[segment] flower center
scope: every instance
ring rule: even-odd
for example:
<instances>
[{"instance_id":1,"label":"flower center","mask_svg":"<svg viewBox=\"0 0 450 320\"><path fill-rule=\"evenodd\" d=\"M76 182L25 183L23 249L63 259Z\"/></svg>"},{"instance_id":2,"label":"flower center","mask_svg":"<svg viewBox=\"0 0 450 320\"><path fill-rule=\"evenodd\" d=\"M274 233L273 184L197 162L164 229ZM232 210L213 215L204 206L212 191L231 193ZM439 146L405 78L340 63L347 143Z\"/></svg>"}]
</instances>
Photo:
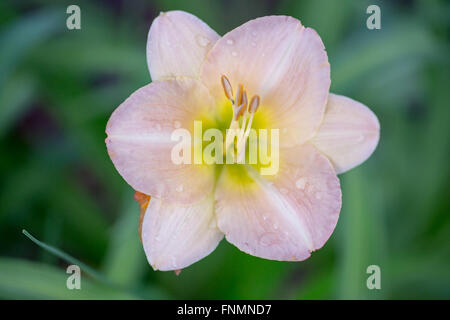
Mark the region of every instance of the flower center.
<instances>
[{"instance_id":1,"label":"flower center","mask_svg":"<svg viewBox=\"0 0 450 320\"><path fill-rule=\"evenodd\" d=\"M244 160L246 143L249 136L254 116L260 104L260 98L258 95L254 95L248 105L247 100L247 94L242 84L239 83L235 97L233 99L233 89L230 82L226 76L222 74L221 81L226 98L232 103L233 113L232 119L226 136L226 145L225 150L229 151L230 148L236 147L237 155L237 162L239 163ZM242 118L242 124L238 123L240 118ZM233 143L237 137L237 144Z\"/></svg>"}]
</instances>

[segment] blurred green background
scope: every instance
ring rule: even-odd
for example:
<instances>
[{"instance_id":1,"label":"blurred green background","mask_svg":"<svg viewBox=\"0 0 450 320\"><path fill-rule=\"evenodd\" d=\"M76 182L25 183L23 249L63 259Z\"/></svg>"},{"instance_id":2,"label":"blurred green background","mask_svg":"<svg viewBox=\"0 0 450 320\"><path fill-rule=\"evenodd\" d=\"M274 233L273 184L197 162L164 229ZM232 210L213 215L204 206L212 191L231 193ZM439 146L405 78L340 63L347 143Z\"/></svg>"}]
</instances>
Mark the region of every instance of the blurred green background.
<instances>
[{"instance_id":1,"label":"blurred green background","mask_svg":"<svg viewBox=\"0 0 450 320\"><path fill-rule=\"evenodd\" d=\"M449 2L433 0L387 1L344 0L228 1L199 0L95 1L8 1L0 1L0 298L110 299L132 298L287 299L365 299L450 298L450 248L449 157L450 151ZM160 11L183 9L198 16L221 34L255 17L273 14L290 14L318 31L326 46L331 66L332 92L347 95L368 105L381 120L381 140L373 156L363 165L340 176L343 190L343 206L337 228L325 246L306 261L297 263L269 261L246 255L225 241L209 256L175 276L173 272L154 272L147 263L137 233L139 211L131 190L112 165L105 148L105 125L112 111L133 92L150 81L145 54L147 33L152 21ZM24 228L37 238L77 258L95 271L83 268L81 290L66 290L66 268L70 263L39 247L21 233ZM66 29L66 6L75 3L81 7L81 30ZM381 6L382 30L368 30L366 9L371 3ZM373 263L381 268L381 290L368 290L366 268Z\"/></svg>"}]
</instances>

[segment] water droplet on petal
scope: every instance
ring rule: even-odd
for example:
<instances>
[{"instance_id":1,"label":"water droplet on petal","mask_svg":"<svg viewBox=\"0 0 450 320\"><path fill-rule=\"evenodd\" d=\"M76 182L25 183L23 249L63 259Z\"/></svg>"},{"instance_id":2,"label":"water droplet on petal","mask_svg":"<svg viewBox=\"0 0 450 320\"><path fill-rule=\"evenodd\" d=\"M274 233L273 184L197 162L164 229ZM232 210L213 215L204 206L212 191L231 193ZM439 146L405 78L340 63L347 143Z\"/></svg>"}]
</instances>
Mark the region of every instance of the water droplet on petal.
<instances>
[{"instance_id":1,"label":"water droplet on petal","mask_svg":"<svg viewBox=\"0 0 450 320\"><path fill-rule=\"evenodd\" d=\"M306 178L301 178L296 181L296 186L298 189L302 189L303 190L305 188L306 182L307 181Z\"/></svg>"},{"instance_id":2,"label":"water droplet on petal","mask_svg":"<svg viewBox=\"0 0 450 320\"><path fill-rule=\"evenodd\" d=\"M322 194L320 192L316 192L315 197L316 199L320 200L322 198Z\"/></svg>"},{"instance_id":3,"label":"water droplet on petal","mask_svg":"<svg viewBox=\"0 0 450 320\"><path fill-rule=\"evenodd\" d=\"M263 220L267 220L267 216L265 214L263 217Z\"/></svg>"},{"instance_id":4,"label":"water droplet on petal","mask_svg":"<svg viewBox=\"0 0 450 320\"><path fill-rule=\"evenodd\" d=\"M229 39L225 42L229 45L233 45L234 43L235 42L231 39Z\"/></svg>"},{"instance_id":5,"label":"water droplet on petal","mask_svg":"<svg viewBox=\"0 0 450 320\"><path fill-rule=\"evenodd\" d=\"M254 37L258 36L257 35L257 34L254 30L252 33L253 38Z\"/></svg>"},{"instance_id":6,"label":"water droplet on petal","mask_svg":"<svg viewBox=\"0 0 450 320\"><path fill-rule=\"evenodd\" d=\"M176 190L178 192L182 192L183 190L183 185L182 184L178 186L177 185Z\"/></svg>"},{"instance_id":7,"label":"water droplet on petal","mask_svg":"<svg viewBox=\"0 0 450 320\"><path fill-rule=\"evenodd\" d=\"M357 142L362 142L364 140L364 136L362 135L361 135L357 138Z\"/></svg>"},{"instance_id":8,"label":"water droplet on petal","mask_svg":"<svg viewBox=\"0 0 450 320\"><path fill-rule=\"evenodd\" d=\"M231 55L235 57L237 56L237 52L236 51L232 51Z\"/></svg>"},{"instance_id":9,"label":"water droplet on petal","mask_svg":"<svg viewBox=\"0 0 450 320\"><path fill-rule=\"evenodd\" d=\"M260 245L266 247L273 245L278 241L278 238L277 234L268 232L262 235L259 240Z\"/></svg>"},{"instance_id":10,"label":"water droplet on petal","mask_svg":"<svg viewBox=\"0 0 450 320\"><path fill-rule=\"evenodd\" d=\"M201 35L197 35L196 38L196 40L199 45L199 46L204 47L208 46L210 44L210 40L207 38Z\"/></svg>"},{"instance_id":11,"label":"water droplet on petal","mask_svg":"<svg viewBox=\"0 0 450 320\"><path fill-rule=\"evenodd\" d=\"M161 240L159 236L156 236L155 239L158 243L160 240Z\"/></svg>"},{"instance_id":12,"label":"water droplet on petal","mask_svg":"<svg viewBox=\"0 0 450 320\"><path fill-rule=\"evenodd\" d=\"M274 223L273 227L276 231L278 228L278 224Z\"/></svg>"},{"instance_id":13,"label":"water droplet on petal","mask_svg":"<svg viewBox=\"0 0 450 320\"><path fill-rule=\"evenodd\" d=\"M175 256L172 256L171 258L172 266L175 267L176 267L176 260Z\"/></svg>"}]
</instances>

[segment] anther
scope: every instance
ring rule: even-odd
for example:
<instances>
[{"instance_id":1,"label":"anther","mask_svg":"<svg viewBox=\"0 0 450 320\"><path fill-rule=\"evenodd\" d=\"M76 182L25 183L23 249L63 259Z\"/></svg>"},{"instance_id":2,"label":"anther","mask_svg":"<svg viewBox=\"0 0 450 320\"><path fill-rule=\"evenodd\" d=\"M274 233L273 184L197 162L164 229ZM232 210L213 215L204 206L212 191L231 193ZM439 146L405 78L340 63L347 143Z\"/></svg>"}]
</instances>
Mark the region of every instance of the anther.
<instances>
[{"instance_id":1,"label":"anther","mask_svg":"<svg viewBox=\"0 0 450 320\"><path fill-rule=\"evenodd\" d=\"M258 110L260 102L260 97L257 95L256 95L252 97L249 107L248 112L253 114L254 113Z\"/></svg>"},{"instance_id":2,"label":"anther","mask_svg":"<svg viewBox=\"0 0 450 320\"><path fill-rule=\"evenodd\" d=\"M237 108L237 118L236 120L240 118L245 112L247 108L247 98L246 91L244 91L242 97L242 101L241 105Z\"/></svg>"},{"instance_id":3,"label":"anther","mask_svg":"<svg viewBox=\"0 0 450 320\"><path fill-rule=\"evenodd\" d=\"M246 111L245 110L247 107L247 96L246 91L244 91L242 97L242 103L245 107L244 106L244 111L241 113L244 114L242 113Z\"/></svg>"},{"instance_id":4,"label":"anther","mask_svg":"<svg viewBox=\"0 0 450 320\"><path fill-rule=\"evenodd\" d=\"M221 81L224 92L226 96L229 100L233 101L233 90L230 82L226 76L224 75L221 76Z\"/></svg>"},{"instance_id":5,"label":"anther","mask_svg":"<svg viewBox=\"0 0 450 320\"><path fill-rule=\"evenodd\" d=\"M240 106L242 103L244 89L243 91L243 85L241 84L239 84L237 90L235 100L235 104L236 106Z\"/></svg>"},{"instance_id":6,"label":"anther","mask_svg":"<svg viewBox=\"0 0 450 320\"><path fill-rule=\"evenodd\" d=\"M235 108L233 117L236 122L245 111L246 108L246 104L242 103L241 105Z\"/></svg>"}]
</instances>

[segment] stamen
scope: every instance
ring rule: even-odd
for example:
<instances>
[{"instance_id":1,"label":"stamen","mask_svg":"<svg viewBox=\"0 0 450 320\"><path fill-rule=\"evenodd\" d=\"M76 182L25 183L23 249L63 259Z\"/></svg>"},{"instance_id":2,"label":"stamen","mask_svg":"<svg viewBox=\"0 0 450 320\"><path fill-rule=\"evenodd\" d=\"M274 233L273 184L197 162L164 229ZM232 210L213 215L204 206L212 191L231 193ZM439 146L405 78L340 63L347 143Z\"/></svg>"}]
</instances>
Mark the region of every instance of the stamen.
<instances>
[{"instance_id":1,"label":"stamen","mask_svg":"<svg viewBox=\"0 0 450 320\"><path fill-rule=\"evenodd\" d=\"M247 107L247 96L246 91L244 91L242 97L242 103L246 105L244 106Z\"/></svg>"},{"instance_id":2,"label":"stamen","mask_svg":"<svg viewBox=\"0 0 450 320\"><path fill-rule=\"evenodd\" d=\"M260 97L258 95L254 95L256 96L253 96L250 103L248 112L254 114L257 110L259 107L260 101Z\"/></svg>"},{"instance_id":3,"label":"stamen","mask_svg":"<svg viewBox=\"0 0 450 320\"><path fill-rule=\"evenodd\" d=\"M226 76L224 75L221 76L221 81L224 92L227 98L233 102L233 90L230 82Z\"/></svg>"},{"instance_id":4,"label":"stamen","mask_svg":"<svg viewBox=\"0 0 450 320\"><path fill-rule=\"evenodd\" d=\"M256 95L252 97L249 107L248 112L250 115L247 126L245 127L246 116L245 118L244 116L244 122L241 129L241 133L237 148L238 152L238 162L242 161L244 156L246 142L249 136L251 128L254 115L258 109L259 108L260 100L260 96ZM245 131L242 129L245 128Z\"/></svg>"},{"instance_id":5,"label":"stamen","mask_svg":"<svg viewBox=\"0 0 450 320\"><path fill-rule=\"evenodd\" d=\"M246 104L242 103L241 105L236 108L235 107L233 118L236 122L237 121L241 115L245 112L246 106Z\"/></svg>"},{"instance_id":6,"label":"stamen","mask_svg":"<svg viewBox=\"0 0 450 320\"><path fill-rule=\"evenodd\" d=\"M247 108L247 96L246 91L244 91L242 97L242 104L244 107L240 113L240 115L243 115L245 112Z\"/></svg>"},{"instance_id":7,"label":"stamen","mask_svg":"<svg viewBox=\"0 0 450 320\"><path fill-rule=\"evenodd\" d=\"M235 104L236 106L240 106L242 103L243 94L244 90L243 89L243 85L241 84L239 84L237 90L235 100Z\"/></svg>"},{"instance_id":8,"label":"stamen","mask_svg":"<svg viewBox=\"0 0 450 320\"><path fill-rule=\"evenodd\" d=\"M234 143L234 139L231 138L235 134L235 130L239 130L237 136L237 154L238 162L242 161L245 156L245 145L250 133L251 128L254 115L259 108L260 98L258 95L253 96L249 105L247 98L247 94L242 84L238 85L237 91L234 100L233 97L233 90L229 80L225 75L221 75L221 83L225 94L228 100L232 101L233 115L229 130L227 131L226 146L225 150L228 150ZM239 118L243 115L243 120L241 128L239 124ZM249 109L247 111L247 104ZM247 118L249 119L247 124Z\"/></svg>"},{"instance_id":9,"label":"stamen","mask_svg":"<svg viewBox=\"0 0 450 320\"><path fill-rule=\"evenodd\" d=\"M237 120L244 114L247 108L247 96L245 90L242 95L242 102L240 106L236 108L235 112L234 119Z\"/></svg>"},{"instance_id":10,"label":"stamen","mask_svg":"<svg viewBox=\"0 0 450 320\"><path fill-rule=\"evenodd\" d=\"M246 108L245 106L245 109L240 113L244 114L244 115L241 128L240 129L239 137L239 141L243 138L245 131L246 124L247 120L248 113L246 113ZM244 91L243 100L245 103L245 104L247 107L247 96L246 91Z\"/></svg>"}]
</instances>

